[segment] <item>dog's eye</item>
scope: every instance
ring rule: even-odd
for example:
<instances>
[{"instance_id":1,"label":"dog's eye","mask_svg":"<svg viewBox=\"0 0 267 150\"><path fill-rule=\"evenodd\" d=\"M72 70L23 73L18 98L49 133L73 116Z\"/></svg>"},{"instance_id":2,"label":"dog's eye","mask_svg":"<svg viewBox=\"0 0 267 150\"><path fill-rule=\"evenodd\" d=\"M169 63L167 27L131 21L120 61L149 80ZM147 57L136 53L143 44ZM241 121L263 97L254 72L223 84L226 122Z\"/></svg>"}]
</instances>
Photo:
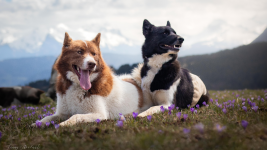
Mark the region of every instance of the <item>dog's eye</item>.
<instances>
[{"instance_id":1,"label":"dog's eye","mask_svg":"<svg viewBox=\"0 0 267 150\"><path fill-rule=\"evenodd\" d=\"M162 34L167 35L170 33L168 31L163 31L165 32Z\"/></svg>"},{"instance_id":2,"label":"dog's eye","mask_svg":"<svg viewBox=\"0 0 267 150\"><path fill-rule=\"evenodd\" d=\"M79 51L76 53L81 54L82 54L82 51Z\"/></svg>"},{"instance_id":3,"label":"dog's eye","mask_svg":"<svg viewBox=\"0 0 267 150\"><path fill-rule=\"evenodd\" d=\"M91 54L94 56L97 54L93 53Z\"/></svg>"}]
</instances>

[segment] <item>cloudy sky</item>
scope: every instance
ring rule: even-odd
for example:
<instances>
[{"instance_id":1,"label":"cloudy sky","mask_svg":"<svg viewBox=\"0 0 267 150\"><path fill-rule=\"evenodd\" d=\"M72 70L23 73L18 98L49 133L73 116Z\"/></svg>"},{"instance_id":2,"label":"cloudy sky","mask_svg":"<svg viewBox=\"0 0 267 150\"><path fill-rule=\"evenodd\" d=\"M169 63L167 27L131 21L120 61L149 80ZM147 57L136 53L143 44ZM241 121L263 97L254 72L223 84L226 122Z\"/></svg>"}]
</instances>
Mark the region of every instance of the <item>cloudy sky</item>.
<instances>
[{"instance_id":1,"label":"cloudy sky","mask_svg":"<svg viewBox=\"0 0 267 150\"><path fill-rule=\"evenodd\" d=\"M24 49L29 52L36 51L42 44L48 34L53 36L57 41L62 42L65 31L69 32L70 36L74 39L80 39L91 40L98 32L102 32L101 46L110 48L112 52L119 53L116 49L116 46L124 45L133 46L141 46L144 40L142 33L142 24L144 19L148 19L153 25L160 26L166 25L168 19L178 34L185 38L185 42L180 53L186 55L209 53L223 49L230 48L244 44L248 44L260 34L267 26L267 0L166 0L162 1L156 0L67 0L0 0L0 45L6 44L15 49ZM140 48L135 51L132 50L128 53L140 53Z\"/></svg>"}]
</instances>

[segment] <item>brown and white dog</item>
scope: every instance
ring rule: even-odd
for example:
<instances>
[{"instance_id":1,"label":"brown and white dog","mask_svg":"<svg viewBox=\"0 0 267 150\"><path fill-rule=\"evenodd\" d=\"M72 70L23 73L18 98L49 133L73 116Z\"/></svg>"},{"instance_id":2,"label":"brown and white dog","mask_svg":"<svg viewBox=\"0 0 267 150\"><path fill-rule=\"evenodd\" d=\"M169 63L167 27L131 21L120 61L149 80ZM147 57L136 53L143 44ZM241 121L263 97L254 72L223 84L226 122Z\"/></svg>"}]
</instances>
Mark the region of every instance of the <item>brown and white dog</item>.
<instances>
[{"instance_id":1,"label":"brown and white dog","mask_svg":"<svg viewBox=\"0 0 267 150\"><path fill-rule=\"evenodd\" d=\"M82 122L92 122L98 119L102 120L107 119L113 119L119 116L119 112L125 115L134 112L139 112L139 109L142 105L142 91L131 77L132 76L123 76L119 77L114 75L108 65L104 61L101 55L100 48L100 32L92 41L72 40L66 32L61 55L59 57L56 63L56 68L59 74L56 85L57 95L57 103L56 112L54 115L45 117L41 120L42 124L52 121L60 119L60 121L65 121L60 123L60 126L73 125ZM35 124L31 125L35 127Z\"/></svg>"}]
</instances>

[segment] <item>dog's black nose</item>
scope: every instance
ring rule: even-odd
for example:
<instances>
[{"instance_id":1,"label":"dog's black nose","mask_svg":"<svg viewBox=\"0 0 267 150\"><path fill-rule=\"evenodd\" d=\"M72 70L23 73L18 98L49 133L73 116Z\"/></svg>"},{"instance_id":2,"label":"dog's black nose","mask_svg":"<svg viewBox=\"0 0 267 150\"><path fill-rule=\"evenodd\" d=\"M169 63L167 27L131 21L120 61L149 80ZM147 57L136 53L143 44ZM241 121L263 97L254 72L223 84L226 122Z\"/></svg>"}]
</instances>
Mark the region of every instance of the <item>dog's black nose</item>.
<instances>
[{"instance_id":1,"label":"dog's black nose","mask_svg":"<svg viewBox=\"0 0 267 150\"><path fill-rule=\"evenodd\" d=\"M178 39L180 43L183 43L184 39L185 38L180 38Z\"/></svg>"},{"instance_id":2,"label":"dog's black nose","mask_svg":"<svg viewBox=\"0 0 267 150\"><path fill-rule=\"evenodd\" d=\"M88 65L88 69L93 69L94 68L96 64L92 62L89 62Z\"/></svg>"}]
</instances>

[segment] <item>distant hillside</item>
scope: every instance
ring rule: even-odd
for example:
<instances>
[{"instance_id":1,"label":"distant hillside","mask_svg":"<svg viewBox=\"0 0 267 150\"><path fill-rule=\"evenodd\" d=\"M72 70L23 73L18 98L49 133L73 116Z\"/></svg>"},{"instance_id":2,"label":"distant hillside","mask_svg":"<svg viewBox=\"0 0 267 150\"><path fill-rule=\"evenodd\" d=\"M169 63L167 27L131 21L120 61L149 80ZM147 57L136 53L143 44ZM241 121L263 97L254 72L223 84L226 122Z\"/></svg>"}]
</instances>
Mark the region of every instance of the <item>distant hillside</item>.
<instances>
[{"instance_id":1,"label":"distant hillside","mask_svg":"<svg viewBox=\"0 0 267 150\"><path fill-rule=\"evenodd\" d=\"M186 68L193 73L197 75L203 80L206 85L208 89L216 90L231 89L242 89L246 88L253 89L267 88L267 42L263 42L261 43L256 43L248 45L238 47L231 50L226 50L211 54L207 55L190 56L186 57L178 58L179 62L181 63L182 67Z\"/></svg>"},{"instance_id":2,"label":"distant hillside","mask_svg":"<svg viewBox=\"0 0 267 150\"><path fill-rule=\"evenodd\" d=\"M51 71L51 68L56 58L57 57L49 56L46 56L42 57L23 58L15 59L10 59L2 61L0 61L0 87L6 86L10 86L23 85L30 82L31 81L35 81L41 79L49 79Z\"/></svg>"}]
</instances>

